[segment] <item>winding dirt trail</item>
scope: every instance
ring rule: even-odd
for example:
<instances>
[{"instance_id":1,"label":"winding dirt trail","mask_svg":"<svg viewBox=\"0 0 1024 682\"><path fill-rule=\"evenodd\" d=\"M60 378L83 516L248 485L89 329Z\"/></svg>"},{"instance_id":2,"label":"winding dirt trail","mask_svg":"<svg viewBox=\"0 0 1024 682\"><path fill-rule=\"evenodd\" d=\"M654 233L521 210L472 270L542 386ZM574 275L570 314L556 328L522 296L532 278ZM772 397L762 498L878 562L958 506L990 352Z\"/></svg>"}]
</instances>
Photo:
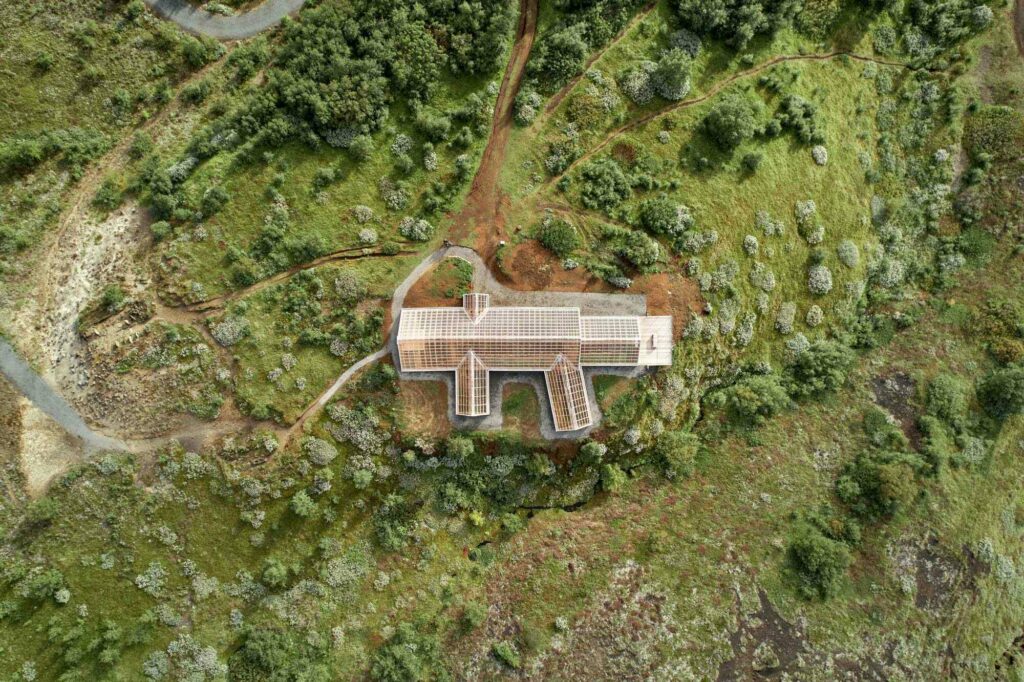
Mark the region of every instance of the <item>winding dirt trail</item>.
<instances>
[{"instance_id":1,"label":"winding dirt trail","mask_svg":"<svg viewBox=\"0 0 1024 682\"><path fill-rule=\"evenodd\" d=\"M551 178L541 186L540 190L548 189L560 180L574 168L593 157L622 135L640 127L673 111L698 105L707 101L738 81L758 74L767 69L785 62L814 61L826 61L844 57L855 61L875 63L879 65L910 69L922 68L899 62L875 58L844 51L807 55L781 55L749 69L738 72L716 83L701 96L673 103L624 124L612 130L598 143L574 161L560 174ZM936 69L926 69L932 72Z\"/></svg>"},{"instance_id":2,"label":"winding dirt trail","mask_svg":"<svg viewBox=\"0 0 1024 682\"><path fill-rule=\"evenodd\" d=\"M1019 54L1024 59L1024 0L1016 0L1014 12L1014 32Z\"/></svg>"},{"instance_id":3,"label":"winding dirt trail","mask_svg":"<svg viewBox=\"0 0 1024 682\"><path fill-rule=\"evenodd\" d=\"M545 107L544 113L549 116L578 84L594 64L623 39L636 25L650 14L657 6L657 2L651 2L640 10L620 31L616 36L602 48L594 53L585 63L580 73L572 79L551 98ZM538 117L538 123L542 120Z\"/></svg>"},{"instance_id":4,"label":"winding dirt trail","mask_svg":"<svg viewBox=\"0 0 1024 682\"><path fill-rule=\"evenodd\" d=\"M499 180L513 124L513 105L524 78L526 65L536 34L538 14L538 0L521 0L519 21L515 40L497 98L492 119L492 129L476 174L462 207L452 220L451 233L453 240L463 242L472 240L486 260L491 260L499 242L504 238L504 218L501 211L503 198L499 185Z\"/></svg>"}]
</instances>

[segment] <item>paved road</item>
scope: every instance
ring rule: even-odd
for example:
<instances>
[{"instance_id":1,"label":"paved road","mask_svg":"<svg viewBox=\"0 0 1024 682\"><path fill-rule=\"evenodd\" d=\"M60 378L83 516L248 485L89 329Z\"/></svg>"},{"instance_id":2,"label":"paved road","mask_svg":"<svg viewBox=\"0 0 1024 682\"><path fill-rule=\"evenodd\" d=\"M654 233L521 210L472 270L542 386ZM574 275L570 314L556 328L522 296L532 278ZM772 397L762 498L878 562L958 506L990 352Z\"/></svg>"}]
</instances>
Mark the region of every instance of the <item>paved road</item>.
<instances>
[{"instance_id":1,"label":"paved road","mask_svg":"<svg viewBox=\"0 0 1024 682\"><path fill-rule=\"evenodd\" d=\"M26 363L20 358L6 341L0 338L0 372L30 401L72 435L82 439L88 448L115 450L125 449L125 444L93 431L64 399Z\"/></svg>"},{"instance_id":2,"label":"paved road","mask_svg":"<svg viewBox=\"0 0 1024 682\"><path fill-rule=\"evenodd\" d=\"M267 0L251 10L240 14L227 16L211 13L193 6L186 0L143 0L156 14L176 23L190 33L204 35L223 40L234 40L248 38L276 25L286 16L295 13L302 7L306 0Z\"/></svg>"}]
</instances>

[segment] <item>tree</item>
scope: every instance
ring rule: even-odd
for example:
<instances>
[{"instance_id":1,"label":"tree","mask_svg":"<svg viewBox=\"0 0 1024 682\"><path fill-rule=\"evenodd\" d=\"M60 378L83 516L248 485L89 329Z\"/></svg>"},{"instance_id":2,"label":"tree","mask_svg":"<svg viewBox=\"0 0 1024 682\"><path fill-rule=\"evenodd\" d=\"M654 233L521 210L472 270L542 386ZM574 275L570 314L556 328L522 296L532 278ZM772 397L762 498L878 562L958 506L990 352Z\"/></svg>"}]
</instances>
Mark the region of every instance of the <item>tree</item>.
<instances>
[{"instance_id":1,"label":"tree","mask_svg":"<svg viewBox=\"0 0 1024 682\"><path fill-rule=\"evenodd\" d=\"M779 377L774 374L748 376L743 378L724 390L725 403L732 414L741 420L754 425L759 425L791 406L791 400Z\"/></svg>"},{"instance_id":2,"label":"tree","mask_svg":"<svg viewBox=\"0 0 1024 682\"><path fill-rule=\"evenodd\" d=\"M600 479L603 489L609 492L615 492L622 488L628 480L627 474L617 465L612 463L604 464L601 470Z\"/></svg>"},{"instance_id":3,"label":"tree","mask_svg":"<svg viewBox=\"0 0 1024 682\"><path fill-rule=\"evenodd\" d=\"M550 219L541 224L537 229L536 236L539 242L550 251L559 257L564 258L581 245L581 240L575 228L565 220L559 219Z\"/></svg>"},{"instance_id":4,"label":"tree","mask_svg":"<svg viewBox=\"0 0 1024 682\"><path fill-rule=\"evenodd\" d=\"M832 341L819 341L814 343L806 350L795 357L789 367L790 381L790 393L795 397L803 397L819 395L837 390L845 383L847 375L855 360L855 354L848 347Z\"/></svg>"},{"instance_id":5,"label":"tree","mask_svg":"<svg viewBox=\"0 0 1024 682\"><path fill-rule=\"evenodd\" d=\"M1024 413L1024 365L1014 365L990 372L982 382L978 390L979 399L988 414L998 420L1003 420L1013 415Z\"/></svg>"},{"instance_id":6,"label":"tree","mask_svg":"<svg viewBox=\"0 0 1024 682\"><path fill-rule=\"evenodd\" d=\"M837 593L851 560L849 551L843 543L831 539L822 534L817 528L809 524L802 525L790 540L787 553L800 582L799 591L806 598L829 598Z\"/></svg>"},{"instance_id":7,"label":"tree","mask_svg":"<svg viewBox=\"0 0 1024 682\"><path fill-rule=\"evenodd\" d=\"M967 389L963 382L956 376L944 373L936 375L928 385L926 400L926 409L927 413L940 419L951 425L955 425L962 421L967 411Z\"/></svg>"},{"instance_id":8,"label":"tree","mask_svg":"<svg viewBox=\"0 0 1024 682\"><path fill-rule=\"evenodd\" d=\"M732 93L724 97L714 105L703 121L706 132L721 150L731 152L744 141L752 137L758 130L758 120L762 107L759 101L755 102L742 93Z\"/></svg>"},{"instance_id":9,"label":"tree","mask_svg":"<svg viewBox=\"0 0 1024 682\"><path fill-rule=\"evenodd\" d=\"M309 643L309 639L300 631L286 628L258 627L247 630L243 643L229 659L229 679L238 681L293 682L299 680L306 682L327 682L333 678L329 667L323 663L324 652L321 647Z\"/></svg>"},{"instance_id":10,"label":"tree","mask_svg":"<svg viewBox=\"0 0 1024 682\"><path fill-rule=\"evenodd\" d=\"M923 464L917 456L905 453L883 451L862 453L844 467L835 484L836 494L857 516L872 521L889 518L912 505L919 492L917 474Z\"/></svg>"},{"instance_id":11,"label":"tree","mask_svg":"<svg viewBox=\"0 0 1024 682\"><path fill-rule=\"evenodd\" d=\"M592 162L585 167L581 174L582 183L581 198L583 204L588 208L604 210L608 210L613 208L629 198L632 192L629 180L618 163L613 159L606 157Z\"/></svg>"},{"instance_id":12,"label":"tree","mask_svg":"<svg viewBox=\"0 0 1024 682\"><path fill-rule=\"evenodd\" d=\"M619 250L620 255L641 270L648 269L656 264L660 253L660 248L657 241L643 232L629 231L625 238L623 243Z\"/></svg>"},{"instance_id":13,"label":"tree","mask_svg":"<svg viewBox=\"0 0 1024 682\"><path fill-rule=\"evenodd\" d=\"M469 438L460 436L449 437L446 446L447 453L458 462L463 462L474 454L475 448L473 441Z\"/></svg>"},{"instance_id":14,"label":"tree","mask_svg":"<svg viewBox=\"0 0 1024 682\"><path fill-rule=\"evenodd\" d=\"M657 66L651 75L651 82L657 94L667 100L676 101L683 99L689 92L691 88L690 72L692 61L690 55L680 48L672 48L663 52L658 61Z\"/></svg>"},{"instance_id":15,"label":"tree","mask_svg":"<svg viewBox=\"0 0 1024 682\"><path fill-rule=\"evenodd\" d=\"M546 90L553 90L565 84L581 70L588 54L588 47L577 27L568 27L543 38L535 49L535 54L531 56L528 65L528 73L540 80Z\"/></svg>"},{"instance_id":16,"label":"tree","mask_svg":"<svg viewBox=\"0 0 1024 682\"><path fill-rule=\"evenodd\" d=\"M694 433L678 430L667 430L658 436L655 443L654 452L666 477L672 479L681 476L689 475L692 471L700 446L700 439Z\"/></svg>"},{"instance_id":17,"label":"tree","mask_svg":"<svg viewBox=\"0 0 1024 682\"><path fill-rule=\"evenodd\" d=\"M677 14L682 22L700 34L709 34L726 42L737 49L743 49L754 36L761 34L770 35L788 23L803 6L802 0L677 0L676 6Z\"/></svg>"}]
</instances>

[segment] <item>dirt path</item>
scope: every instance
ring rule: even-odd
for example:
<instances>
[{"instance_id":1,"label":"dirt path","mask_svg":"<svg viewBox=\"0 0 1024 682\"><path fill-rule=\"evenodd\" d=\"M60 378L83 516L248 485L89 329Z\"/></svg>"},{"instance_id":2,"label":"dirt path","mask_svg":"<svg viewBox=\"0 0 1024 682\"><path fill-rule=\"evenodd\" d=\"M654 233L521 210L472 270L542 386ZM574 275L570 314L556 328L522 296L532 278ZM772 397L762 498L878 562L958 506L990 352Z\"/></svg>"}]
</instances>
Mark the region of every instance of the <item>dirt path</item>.
<instances>
[{"instance_id":1,"label":"dirt path","mask_svg":"<svg viewBox=\"0 0 1024 682\"><path fill-rule=\"evenodd\" d=\"M624 38L636 25L650 14L657 6L657 2L652 2L647 5L623 27L621 31L605 46L593 54L585 63L580 73L554 95L546 105L544 111L545 115L550 115L581 80L595 63ZM540 124L541 119L539 116L536 125Z\"/></svg>"},{"instance_id":2,"label":"dirt path","mask_svg":"<svg viewBox=\"0 0 1024 682\"><path fill-rule=\"evenodd\" d=\"M252 285L221 296L214 297L198 303L173 307L163 307L162 311L178 310L177 317L201 319L220 310L229 302L255 293L272 285L285 281L300 272L336 262L350 260L359 260L365 258L393 257L414 255L416 251L401 251L397 254L386 254L380 251L369 253L359 253L366 247L349 247L328 254L308 262L293 266Z\"/></svg>"},{"instance_id":3,"label":"dirt path","mask_svg":"<svg viewBox=\"0 0 1024 682\"><path fill-rule=\"evenodd\" d=\"M826 61L843 57L856 61L873 63L885 66L913 69L918 68L901 62L889 61L842 51L828 53L805 55L784 55L776 57L752 68L736 73L718 82L702 95L698 97L673 103L622 125L612 130L597 144L570 164L562 173L549 179L540 189L544 190L554 185L574 168L593 157L622 135L640 127L673 111L698 105L707 101L738 81L758 74L781 63L803 61Z\"/></svg>"},{"instance_id":4,"label":"dirt path","mask_svg":"<svg viewBox=\"0 0 1024 682\"><path fill-rule=\"evenodd\" d=\"M453 240L463 242L473 240L486 259L492 256L500 240L504 238L504 221L501 210L502 198L499 180L513 123L513 104L524 77L526 64L535 38L538 14L538 0L521 0L519 21L515 40L495 104L491 133L469 192L460 210L453 218L451 232Z\"/></svg>"},{"instance_id":5,"label":"dirt path","mask_svg":"<svg viewBox=\"0 0 1024 682\"><path fill-rule=\"evenodd\" d=\"M1014 14L1014 32L1019 54L1024 59L1024 0L1016 0Z\"/></svg>"}]
</instances>

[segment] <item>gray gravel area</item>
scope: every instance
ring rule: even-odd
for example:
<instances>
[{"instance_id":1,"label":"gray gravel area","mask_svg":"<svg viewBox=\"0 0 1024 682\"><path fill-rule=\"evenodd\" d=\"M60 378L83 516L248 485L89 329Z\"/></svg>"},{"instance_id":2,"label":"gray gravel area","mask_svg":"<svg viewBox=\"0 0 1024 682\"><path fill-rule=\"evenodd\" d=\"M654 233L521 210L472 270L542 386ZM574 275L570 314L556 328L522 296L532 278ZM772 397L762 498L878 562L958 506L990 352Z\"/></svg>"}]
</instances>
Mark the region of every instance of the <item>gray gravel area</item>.
<instances>
[{"instance_id":1,"label":"gray gravel area","mask_svg":"<svg viewBox=\"0 0 1024 682\"><path fill-rule=\"evenodd\" d=\"M222 40L236 40L251 37L278 24L286 16L296 13L304 5L306 0L268 0L248 11L233 15L223 15L211 13L195 6L184 0L144 0L145 4L157 14L175 23L190 33L208 36Z\"/></svg>"}]
</instances>

